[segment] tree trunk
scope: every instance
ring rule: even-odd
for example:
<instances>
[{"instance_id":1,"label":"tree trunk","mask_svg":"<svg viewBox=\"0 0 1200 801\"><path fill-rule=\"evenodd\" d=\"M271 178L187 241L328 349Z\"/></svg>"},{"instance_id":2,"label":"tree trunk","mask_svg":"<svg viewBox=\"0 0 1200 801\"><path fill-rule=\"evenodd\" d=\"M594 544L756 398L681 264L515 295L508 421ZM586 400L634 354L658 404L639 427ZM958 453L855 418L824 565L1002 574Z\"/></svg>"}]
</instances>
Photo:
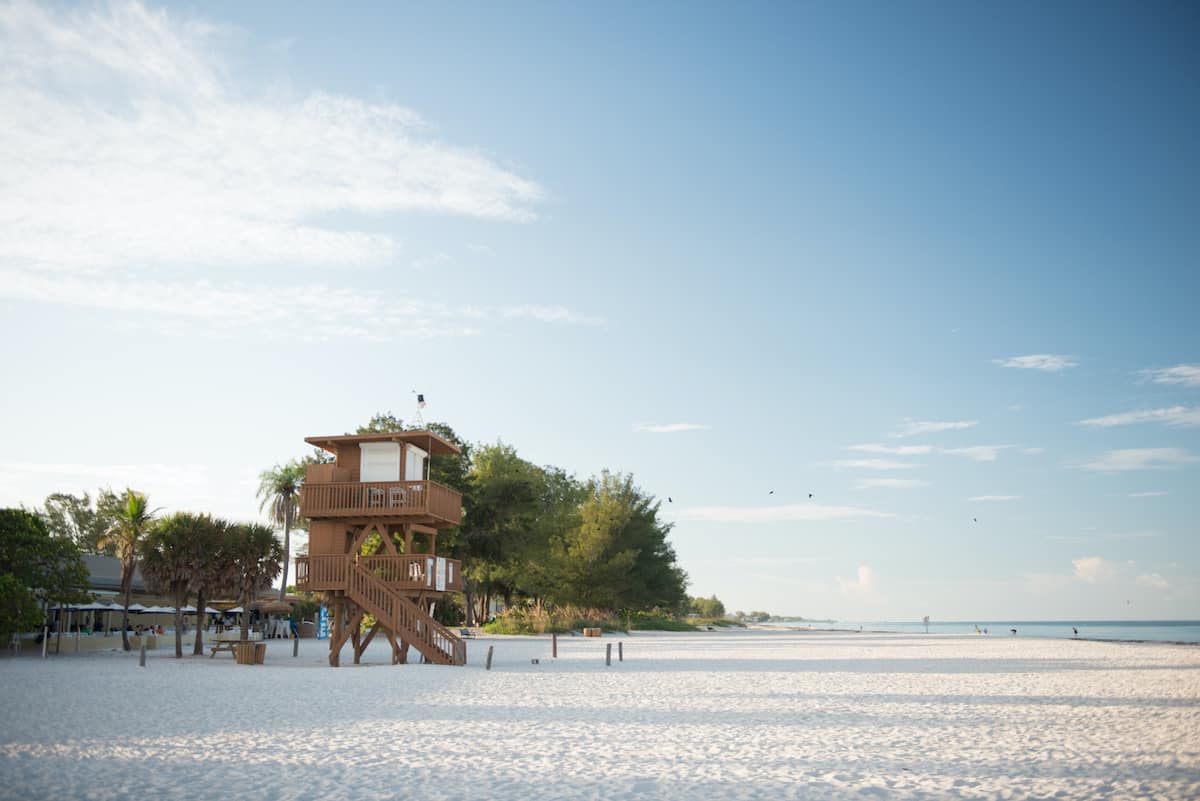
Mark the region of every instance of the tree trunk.
<instances>
[{"instance_id":1,"label":"tree trunk","mask_svg":"<svg viewBox=\"0 0 1200 801\"><path fill-rule=\"evenodd\" d=\"M284 552L279 600L284 602L286 593L290 553L290 526L292 522L292 513L290 503L285 510L285 536L283 548Z\"/></svg>"},{"instance_id":2,"label":"tree trunk","mask_svg":"<svg viewBox=\"0 0 1200 801\"><path fill-rule=\"evenodd\" d=\"M182 658L183 651L182 650L183 624L184 614L181 609L186 605L187 597L186 594L181 598L176 598L175 625L175 644L176 658Z\"/></svg>"},{"instance_id":3,"label":"tree trunk","mask_svg":"<svg viewBox=\"0 0 1200 801\"><path fill-rule=\"evenodd\" d=\"M195 640L193 648L193 655L199 656L203 654L203 633L206 627L200 621L207 621L207 615L205 611L207 607L207 600L204 589L200 589L197 593L197 626Z\"/></svg>"},{"instance_id":4,"label":"tree trunk","mask_svg":"<svg viewBox=\"0 0 1200 801\"><path fill-rule=\"evenodd\" d=\"M122 579L122 588L124 603L121 626L123 649L125 651L130 651L131 647L128 635L128 624L129 608L131 600L132 564L130 564L127 570L123 564Z\"/></svg>"},{"instance_id":5,"label":"tree trunk","mask_svg":"<svg viewBox=\"0 0 1200 801\"><path fill-rule=\"evenodd\" d=\"M474 607L475 597L473 582L467 579L464 583L463 595L466 619L465 625L472 628L475 624L475 611Z\"/></svg>"},{"instance_id":6,"label":"tree trunk","mask_svg":"<svg viewBox=\"0 0 1200 801\"><path fill-rule=\"evenodd\" d=\"M242 600L242 611L239 641L243 642L248 641L250 613L249 606L249 594L244 594Z\"/></svg>"}]
</instances>

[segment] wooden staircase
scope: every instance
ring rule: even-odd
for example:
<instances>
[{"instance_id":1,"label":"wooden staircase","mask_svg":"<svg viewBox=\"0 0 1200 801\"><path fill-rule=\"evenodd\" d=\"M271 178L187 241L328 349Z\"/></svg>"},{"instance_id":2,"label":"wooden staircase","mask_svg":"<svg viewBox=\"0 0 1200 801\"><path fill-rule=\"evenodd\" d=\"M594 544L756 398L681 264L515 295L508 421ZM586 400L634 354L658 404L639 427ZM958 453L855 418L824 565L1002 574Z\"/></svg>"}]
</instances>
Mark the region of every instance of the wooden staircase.
<instances>
[{"instance_id":1,"label":"wooden staircase","mask_svg":"<svg viewBox=\"0 0 1200 801\"><path fill-rule=\"evenodd\" d=\"M466 644L438 622L422 608L390 588L356 561L350 564L346 593L347 598L372 615L398 638L416 648L429 662L446 665L466 665Z\"/></svg>"}]
</instances>

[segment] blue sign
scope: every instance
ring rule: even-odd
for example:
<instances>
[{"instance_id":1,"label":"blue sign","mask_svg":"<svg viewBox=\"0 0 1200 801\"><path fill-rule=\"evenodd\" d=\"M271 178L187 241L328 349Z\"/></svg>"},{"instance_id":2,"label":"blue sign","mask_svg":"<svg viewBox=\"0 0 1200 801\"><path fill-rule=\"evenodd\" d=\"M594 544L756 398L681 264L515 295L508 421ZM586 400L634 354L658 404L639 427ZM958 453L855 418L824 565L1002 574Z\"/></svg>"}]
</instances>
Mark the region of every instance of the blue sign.
<instances>
[{"instance_id":1,"label":"blue sign","mask_svg":"<svg viewBox=\"0 0 1200 801\"><path fill-rule=\"evenodd\" d=\"M329 637L329 619L328 610L325 605L320 605L317 627L317 639L325 639Z\"/></svg>"}]
</instances>

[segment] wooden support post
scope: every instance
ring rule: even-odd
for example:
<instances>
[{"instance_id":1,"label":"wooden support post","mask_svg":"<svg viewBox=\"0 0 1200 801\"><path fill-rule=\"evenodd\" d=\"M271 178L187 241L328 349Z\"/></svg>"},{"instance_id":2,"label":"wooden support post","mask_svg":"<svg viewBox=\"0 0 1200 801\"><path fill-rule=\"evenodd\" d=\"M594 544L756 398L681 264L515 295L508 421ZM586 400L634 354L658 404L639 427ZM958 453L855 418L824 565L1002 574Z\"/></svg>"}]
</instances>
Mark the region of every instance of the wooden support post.
<instances>
[{"instance_id":1,"label":"wooden support post","mask_svg":"<svg viewBox=\"0 0 1200 801\"><path fill-rule=\"evenodd\" d=\"M140 646L139 653L139 667L146 667L146 650L145 635L144 635Z\"/></svg>"},{"instance_id":2,"label":"wooden support post","mask_svg":"<svg viewBox=\"0 0 1200 801\"><path fill-rule=\"evenodd\" d=\"M44 625L42 635L42 657L43 659L47 658L48 638L48 625Z\"/></svg>"},{"instance_id":3,"label":"wooden support post","mask_svg":"<svg viewBox=\"0 0 1200 801\"><path fill-rule=\"evenodd\" d=\"M557 634L553 632L552 637L552 657L557 659Z\"/></svg>"},{"instance_id":4,"label":"wooden support post","mask_svg":"<svg viewBox=\"0 0 1200 801\"><path fill-rule=\"evenodd\" d=\"M618 660L623 662L623 642L618 641Z\"/></svg>"},{"instance_id":5,"label":"wooden support post","mask_svg":"<svg viewBox=\"0 0 1200 801\"><path fill-rule=\"evenodd\" d=\"M492 663L493 653L494 646L489 645L485 666L485 670L490 671Z\"/></svg>"},{"instance_id":6,"label":"wooden support post","mask_svg":"<svg viewBox=\"0 0 1200 801\"><path fill-rule=\"evenodd\" d=\"M298 658L298 651L299 637L293 637L293 658Z\"/></svg>"},{"instance_id":7,"label":"wooden support post","mask_svg":"<svg viewBox=\"0 0 1200 801\"><path fill-rule=\"evenodd\" d=\"M606 666L611 666L611 654L612 648L611 643L606 643L606 656L605 660L606 662Z\"/></svg>"}]
</instances>

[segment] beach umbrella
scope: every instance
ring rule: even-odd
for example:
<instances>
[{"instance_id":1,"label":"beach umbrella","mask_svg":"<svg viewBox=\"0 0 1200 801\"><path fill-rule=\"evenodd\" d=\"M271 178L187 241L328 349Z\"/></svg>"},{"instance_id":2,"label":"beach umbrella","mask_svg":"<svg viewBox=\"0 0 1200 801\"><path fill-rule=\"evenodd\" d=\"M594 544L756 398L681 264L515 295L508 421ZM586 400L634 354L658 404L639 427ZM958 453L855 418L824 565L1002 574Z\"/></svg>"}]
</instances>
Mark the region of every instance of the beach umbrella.
<instances>
[{"instance_id":1,"label":"beach umbrella","mask_svg":"<svg viewBox=\"0 0 1200 801\"><path fill-rule=\"evenodd\" d=\"M232 614L240 614L243 612L243 608L240 606L225 610L225 613Z\"/></svg>"},{"instance_id":2,"label":"beach umbrella","mask_svg":"<svg viewBox=\"0 0 1200 801\"><path fill-rule=\"evenodd\" d=\"M221 614L221 610L215 609L210 606L206 606L205 610L206 614Z\"/></svg>"},{"instance_id":3,"label":"beach umbrella","mask_svg":"<svg viewBox=\"0 0 1200 801\"><path fill-rule=\"evenodd\" d=\"M181 609L184 614L195 614L197 610L195 606L189 604Z\"/></svg>"},{"instance_id":4,"label":"beach umbrella","mask_svg":"<svg viewBox=\"0 0 1200 801\"><path fill-rule=\"evenodd\" d=\"M282 601L274 600L260 605L260 611L264 613L275 614L281 614L290 613L292 609L292 605Z\"/></svg>"},{"instance_id":5,"label":"beach umbrella","mask_svg":"<svg viewBox=\"0 0 1200 801\"><path fill-rule=\"evenodd\" d=\"M145 606L137 603L133 603L128 607L129 611L135 613L139 613L146 609ZM122 606L117 608L123 608Z\"/></svg>"}]
</instances>

